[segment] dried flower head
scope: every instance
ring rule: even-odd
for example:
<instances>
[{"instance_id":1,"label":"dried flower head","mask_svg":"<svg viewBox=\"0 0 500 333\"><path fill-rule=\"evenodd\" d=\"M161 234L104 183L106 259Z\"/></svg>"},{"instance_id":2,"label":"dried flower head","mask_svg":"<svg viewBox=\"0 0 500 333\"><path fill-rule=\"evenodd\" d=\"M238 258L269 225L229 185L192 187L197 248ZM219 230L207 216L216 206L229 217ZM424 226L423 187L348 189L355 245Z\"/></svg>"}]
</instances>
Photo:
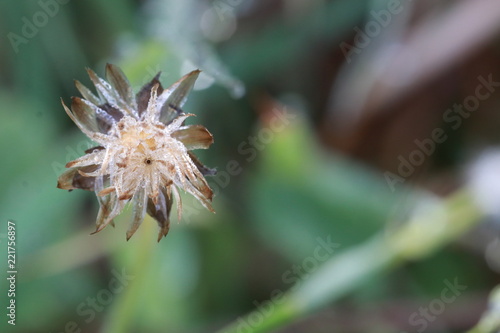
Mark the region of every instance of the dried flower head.
<instances>
[{"instance_id":1,"label":"dried flower head","mask_svg":"<svg viewBox=\"0 0 500 333\"><path fill-rule=\"evenodd\" d=\"M132 201L134 205L133 221L127 232L127 241L133 235L142 222L146 213L153 217L160 226L158 241L168 233L173 199L177 202L178 219L181 218L182 204L178 188L182 189L196 198L209 210L213 212L211 204L213 192L203 176L215 174L215 170L205 167L190 151L194 149L207 149L213 142L213 137L207 129L200 125L184 125L185 118L193 115L184 113L181 109L199 74L198 69L186 75L167 89L163 89L159 79L160 72L134 96L129 82L121 70L109 63L106 67L106 81L96 75L91 69L87 71L97 91L97 96L79 82L74 83L84 98L72 97L71 111L62 101L66 113L85 134L100 145L85 151L85 155L66 164L69 169L59 177L57 186L62 189L72 190L76 188L95 191L100 205L94 233L99 232L109 224L113 225L113 220L122 210L127 202Z\"/></svg>"}]
</instances>

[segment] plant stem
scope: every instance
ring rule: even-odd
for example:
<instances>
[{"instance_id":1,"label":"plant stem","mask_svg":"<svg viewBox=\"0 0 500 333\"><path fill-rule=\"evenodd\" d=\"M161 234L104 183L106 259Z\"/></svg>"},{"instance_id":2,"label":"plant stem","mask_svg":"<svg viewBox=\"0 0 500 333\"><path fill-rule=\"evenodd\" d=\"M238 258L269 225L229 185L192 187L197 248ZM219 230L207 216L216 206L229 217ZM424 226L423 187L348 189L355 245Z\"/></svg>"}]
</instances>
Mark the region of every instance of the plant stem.
<instances>
[{"instance_id":1,"label":"plant stem","mask_svg":"<svg viewBox=\"0 0 500 333\"><path fill-rule=\"evenodd\" d=\"M139 242L133 245L131 240L128 245L130 248L127 254L127 260L132 259L131 270L134 277L128 286L124 289L124 293L120 295L116 302L115 306L107 321L101 331L107 333L121 333L132 332L133 319L138 310L142 288L144 287L144 281L147 280L153 250L156 244L155 240L150 236L153 234L152 227L156 224L148 214L144 220L140 232L136 233L134 237L139 237Z\"/></svg>"},{"instance_id":2,"label":"plant stem","mask_svg":"<svg viewBox=\"0 0 500 333\"><path fill-rule=\"evenodd\" d=\"M311 276L300 281L280 298L271 300L245 316L240 318L225 328L218 333L239 333L245 328L248 333L263 333L270 332L327 305L343 296L385 269L397 266L406 260L413 260L420 259L433 253L441 247L459 237L476 224L480 219L482 215L469 193L464 190L456 192L438 205L434 211L427 211L423 214L415 216L392 232L378 234L364 243L348 250L330 259Z\"/></svg>"}]
</instances>

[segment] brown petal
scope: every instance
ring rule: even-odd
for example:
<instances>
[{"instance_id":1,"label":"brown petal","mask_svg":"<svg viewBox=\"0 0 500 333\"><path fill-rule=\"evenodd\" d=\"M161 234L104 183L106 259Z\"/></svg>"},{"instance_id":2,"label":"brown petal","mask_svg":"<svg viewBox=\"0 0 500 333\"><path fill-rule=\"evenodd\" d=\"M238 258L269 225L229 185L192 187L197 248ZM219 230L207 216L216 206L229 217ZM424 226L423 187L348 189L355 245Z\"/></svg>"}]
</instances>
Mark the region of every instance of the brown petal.
<instances>
[{"instance_id":1,"label":"brown petal","mask_svg":"<svg viewBox=\"0 0 500 333\"><path fill-rule=\"evenodd\" d=\"M214 176L217 174L217 170L214 168L209 168L202 163L192 152L188 152L189 155L191 159L203 176Z\"/></svg>"},{"instance_id":2,"label":"brown petal","mask_svg":"<svg viewBox=\"0 0 500 333\"><path fill-rule=\"evenodd\" d=\"M127 104L117 91L107 82L98 76L95 72L88 68L87 71L91 80L95 86L101 100L107 102L113 107L117 108L124 113L126 113L134 117L136 117L135 110L131 105Z\"/></svg>"},{"instance_id":3,"label":"brown petal","mask_svg":"<svg viewBox=\"0 0 500 333\"><path fill-rule=\"evenodd\" d=\"M191 126L186 126L172 133L172 136L184 144L188 150L199 149L207 149L214 142L212 134L202 125L189 125Z\"/></svg>"},{"instance_id":4,"label":"brown petal","mask_svg":"<svg viewBox=\"0 0 500 333\"><path fill-rule=\"evenodd\" d=\"M213 212L215 212L214 211L211 205L212 200L213 196L213 192L204 178L200 178L202 179L199 179L195 182L191 182L194 192L198 192L196 193L200 195L195 195L201 202L206 208Z\"/></svg>"},{"instance_id":5,"label":"brown petal","mask_svg":"<svg viewBox=\"0 0 500 333\"><path fill-rule=\"evenodd\" d=\"M151 94L151 89L152 91L153 86L158 85L157 93L160 94L163 92L163 88L159 80L159 78L161 74L161 72L159 72L149 83L145 84L137 94L136 96L137 108L140 117L142 114L147 108Z\"/></svg>"},{"instance_id":6,"label":"brown petal","mask_svg":"<svg viewBox=\"0 0 500 333\"><path fill-rule=\"evenodd\" d=\"M116 200L116 194L111 194L110 196L104 197L98 197L100 208L96 222L96 230L90 234L94 234L102 230L109 224L114 225L113 219L118 215L119 215L125 204L126 203Z\"/></svg>"},{"instance_id":7,"label":"brown petal","mask_svg":"<svg viewBox=\"0 0 500 333\"><path fill-rule=\"evenodd\" d=\"M106 103L99 106L99 108L103 110L105 112L106 116L103 117L102 114L99 113L97 118L97 122L102 133L108 133L111 127L112 127L112 123L115 123L121 120L121 119L124 115L120 110L112 106L108 103ZM109 120L111 120L111 124Z\"/></svg>"},{"instance_id":8,"label":"brown petal","mask_svg":"<svg viewBox=\"0 0 500 333\"><path fill-rule=\"evenodd\" d=\"M75 160L71 161L66 164L66 168L87 166L99 164L104 156L105 152L101 150L96 150L96 151L89 154L84 155L80 157Z\"/></svg>"},{"instance_id":9,"label":"brown petal","mask_svg":"<svg viewBox=\"0 0 500 333\"><path fill-rule=\"evenodd\" d=\"M84 172L92 172L98 169L98 165L93 165L89 166L72 168L66 171L58 178L58 182L57 187L61 189L69 190L76 189L80 189L92 191L94 190L94 186L95 178L82 176L79 172L80 170Z\"/></svg>"},{"instance_id":10,"label":"brown petal","mask_svg":"<svg viewBox=\"0 0 500 333\"><path fill-rule=\"evenodd\" d=\"M81 122L79 118L75 116L75 114L67 107L62 98L61 99L61 103L64 109L67 114L71 119L80 129L80 130L90 138L91 138L95 135L95 131L91 130L87 124ZM93 125L89 126L93 128Z\"/></svg>"},{"instance_id":11,"label":"brown petal","mask_svg":"<svg viewBox=\"0 0 500 333\"><path fill-rule=\"evenodd\" d=\"M159 120L165 124L169 124L174 119L182 112L182 107L187 100L187 96L192 89L198 76L201 71L199 70L194 70L183 77L166 89L158 96L158 106L161 110L160 116Z\"/></svg>"},{"instance_id":12,"label":"brown petal","mask_svg":"<svg viewBox=\"0 0 500 333\"><path fill-rule=\"evenodd\" d=\"M108 63L106 66L106 71L105 75L107 80L111 85L118 93L127 104L131 106L135 109L137 109L136 103L131 86L128 80L124 74L121 69L114 65Z\"/></svg>"},{"instance_id":13,"label":"brown petal","mask_svg":"<svg viewBox=\"0 0 500 333\"><path fill-rule=\"evenodd\" d=\"M162 188L157 205L154 204L152 199L149 199L148 202L147 213L156 220L160 229L158 236L158 242L164 237L168 234L169 230L170 223L169 216L171 211L172 205L172 201L168 195L166 188Z\"/></svg>"},{"instance_id":14,"label":"brown petal","mask_svg":"<svg viewBox=\"0 0 500 333\"><path fill-rule=\"evenodd\" d=\"M207 185L209 184L205 184L199 188L200 191L207 200L211 202L213 198L213 193L212 189Z\"/></svg>"},{"instance_id":15,"label":"brown petal","mask_svg":"<svg viewBox=\"0 0 500 333\"><path fill-rule=\"evenodd\" d=\"M78 90L85 99L96 105L100 105L100 101L98 97L94 95L91 91L80 82L77 80L75 80L75 85Z\"/></svg>"},{"instance_id":16,"label":"brown petal","mask_svg":"<svg viewBox=\"0 0 500 333\"><path fill-rule=\"evenodd\" d=\"M94 152L97 151L106 149L102 146L95 146L97 147L93 147L88 149L84 151L86 153L84 154L89 154Z\"/></svg>"},{"instance_id":17,"label":"brown petal","mask_svg":"<svg viewBox=\"0 0 500 333\"><path fill-rule=\"evenodd\" d=\"M102 197L107 195L111 193L115 193L115 187L110 186L110 187L105 188L97 193L97 196Z\"/></svg>"},{"instance_id":18,"label":"brown petal","mask_svg":"<svg viewBox=\"0 0 500 333\"><path fill-rule=\"evenodd\" d=\"M73 187L85 190L92 191L94 190L95 178L96 177L89 177L83 176L78 172L73 179ZM92 168L88 168L89 170L85 172L92 172ZM88 169L86 168L88 167L84 167L80 169Z\"/></svg>"},{"instance_id":19,"label":"brown petal","mask_svg":"<svg viewBox=\"0 0 500 333\"><path fill-rule=\"evenodd\" d=\"M112 122L112 119L101 109L97 106L84 99L77 97L73 97L72 102L71 109L76 118L79 122L87 127L87 129L93 132L101 132L97 120L98 113L100 117L107 122Z\"/></svg>"},{"instance_id":20,"label":"brown petal","mask_svg":"<svg viewBox=\"0 0 500 333\"><path fill-rule=\"evenodd\" d=\"M133 196L134 195L130 192L126 192L122 194L118 197L118 199L123 201L124 200L130 200Z\"/></svg>"},{"instance_id":21,"label":"brown petal","mask_svg":"<svg viewBox=\"0 0 500 333\"><path fill-rule=\"evenodd\" d=\"M66 170L63 174L59 176L58 180L57 187L58 188L65 190L71 190L75 188L73 185L73 179L77 173L77 168L71 168L73 169Z\"/></svg>"},{"instance_id":22,"label":"brown petal","mask_svg":"<svg viewBox=\"0 0 500 333\"><path fill-rule=\"evenodd\" d=\"M127 231L126 236L127 241L130 239L143 222L147 207L147 202L148 198L146 192L144 188L140 188L135 194L133 199L134 203L134 210L132 223Z\"/></svg>"},{"instance_id":23,"label":"brown petal","mask_svg":"<svg viewBox=\"0 0 500 333\"><path fill-rule=\"evenodd\" d=\"M100 206L98 214L96 220L96 230L92 234L96 233L103 229L108 223L112 224L114 226L112 219L107 223L105 223L108 219L113 211L117 203L116 194L111 194L110 196L102 197L98 197L99 204Z\"/></svg>"},{"instance_id":24,"label":"brown petal","mask_svg":"<svg viewBox=\"0 0 500 333\"><path fill-rule=\"evenodd\" d=\"M99 77L94 71L89 68L86 68L87 72L96 89L98 94L101 101L106 101L110 102L108 97L113 97L112 88L109 84Z\"/></svg>"}]
</instances>

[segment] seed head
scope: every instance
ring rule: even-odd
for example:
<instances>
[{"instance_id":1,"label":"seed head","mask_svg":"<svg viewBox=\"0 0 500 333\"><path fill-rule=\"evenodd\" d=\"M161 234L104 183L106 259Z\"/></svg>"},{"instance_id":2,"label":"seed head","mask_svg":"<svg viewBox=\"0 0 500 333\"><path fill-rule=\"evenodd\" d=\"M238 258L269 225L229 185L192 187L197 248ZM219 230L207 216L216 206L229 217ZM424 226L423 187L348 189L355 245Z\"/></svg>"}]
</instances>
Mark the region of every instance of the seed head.
<instances>
[{"instance_id":1,"label":"seed head","mask_svg":"<svg viewBox=\"0 0 500 333\"><path fill-rule=\"evenodd\" d=\"M165 90L159 81L159 73L134 96L129 82L121 70L110 63L106 67L106 81L96 75L91 69L87 71L97 91L97 96L79 82L74 83L84 98L72 97L71 111L62 101L63 107L68 115L85 134L99 145L86 151L85 155L66 164L69 169L59 177L57 186L62 189L72 190L77 188L96 192L100 206L94 234L100 231L109 224L113 225L113 219L120 214L126 203L132 201L134 206L133 221L127 232L127 241L133 235L142 222L146 213L153 217L160 226L158 241L168 233L173 199L177 202L178 219L181 219L182 207L179 188L197 198L204 207L213 212L211 204L213 193L203 176L215 175L215 170L205 167L190 151L194 149L207 149L213 142L213 137L207 129L200 125L184 125L185 119L194 114L185 114L181 109L199 74L198 70L189 73Z\"/></svg>"}]
</instances>

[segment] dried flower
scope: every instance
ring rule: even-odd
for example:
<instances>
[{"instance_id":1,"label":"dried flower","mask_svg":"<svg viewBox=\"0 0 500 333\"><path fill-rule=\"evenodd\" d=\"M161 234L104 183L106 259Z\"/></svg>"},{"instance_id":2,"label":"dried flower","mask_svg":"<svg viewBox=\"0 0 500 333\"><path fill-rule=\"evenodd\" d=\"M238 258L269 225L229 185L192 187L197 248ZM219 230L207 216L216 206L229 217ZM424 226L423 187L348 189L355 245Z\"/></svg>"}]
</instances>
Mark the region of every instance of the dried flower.
<instances>
[{"instance_id":1,"label":"dried flower","mask_svg":"<svg viewBox=\"0 0 500 333\"><path fill-rule=\"evenodd\" d=\"M194 149L207 149L213 142L213 137L207 129L200 125L184 125L185 119L194 114L185 114L181 109L199 74L198 70L189 73L165 90L159 81L160 72L134 96L129 82L121 70L109 63L106 67L106 81L96 75L91 69L87 71L97 91L97 96L79 82L74 83L84 98L72 97L71 111L62 101L66 113L85 134L100 145L86 151L84 156L65 164L69 169L59 177L57 186L62 189L72 190L76 188L95 191L100 205L94 233L99 232L109 224L113 225L113 220L130 200L134 205L133 221L127 232L127 241L133 235L143 221L146 212L156 220L160 227L158 241L168 233L173 199L177 201L178 218L181 218L182 204L178 188L182 189L196 198L209 210L213 212L211 204L213 192L203 176L215 174L215 170L205 167L190 151Z\"/></svg>"}]
</instances>

